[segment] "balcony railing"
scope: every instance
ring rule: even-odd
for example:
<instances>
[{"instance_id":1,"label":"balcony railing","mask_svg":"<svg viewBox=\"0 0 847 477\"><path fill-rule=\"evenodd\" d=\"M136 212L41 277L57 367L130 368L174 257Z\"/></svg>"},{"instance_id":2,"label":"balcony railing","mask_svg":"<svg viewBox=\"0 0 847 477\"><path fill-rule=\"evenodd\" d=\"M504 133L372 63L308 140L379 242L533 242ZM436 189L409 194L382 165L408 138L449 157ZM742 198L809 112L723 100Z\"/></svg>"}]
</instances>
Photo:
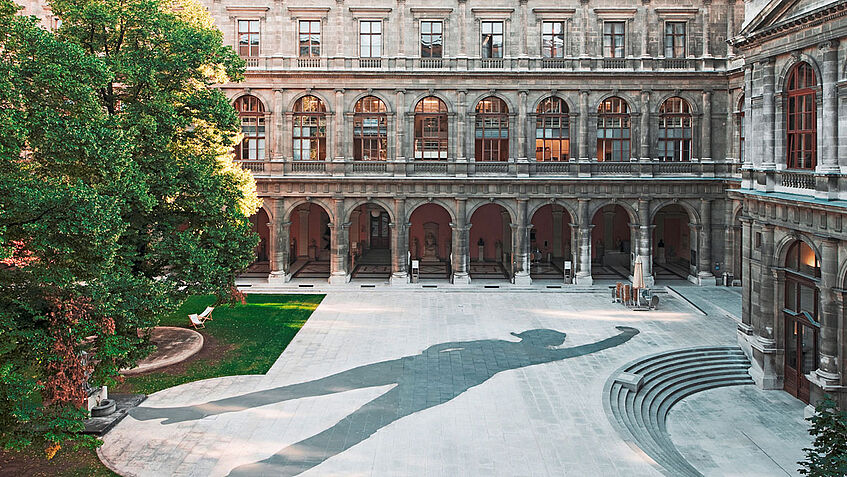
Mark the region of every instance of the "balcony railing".
<instances>
[{"instance_id":1,"label":"balcony railing","mask_svg":"<svg viewBox=\"0 0 847 477\"><path fill-rule=\"evenodd\" d=\"M505 174L509 172L509 162L475 162L474 165L475 173L480 174Z\"/></svg>"},{"instance_id":2,"label":"balcony railing","mask_svg":"<svg viewBox=\"0 0 847 477\"><path fill-rule=\"evenodd\" d=\"M443 60L440 58L421 58L419 63L419 67L425 69L438 69L443 68Z\"/></svg>"},{"instance_id":3,"label":"balcony railing","mask_svg":"<svg viewBox=\"0 0 847 477\"><path fill-rule=\"evenodd\" d=\"M541 62L541 69L564 69L568 67L570 60L566 60L562 58L544 58Z\"/></svg>"},{"instance_id":4,"label":"balcony railing","mask_svg":"<svg viewBox=\"0 0 847 477\"><path fill-rule=\"evenodd\" d=\"M246 58L245 59L247 68L258 68L259 66L259 58L257 57L248 57Z\"/></svg>"},{"instance_id":5,"label":"balcony railing","mask_svg":"<svg viewBox=\"0 0 847 477\"><path fill-rule=\"evenodd\" d=\"M310 174L326 174L326 161L291 161L291 173Z\"/></svg>"},{"instance_id":6,"label":"balcony railing","mask_svg":"<svg viewBox=\"0 0 847 477\"><path fill-rule=\"evenodd\" d=\"M816 190L816 185L814 173L808 172L795 172L781 171L781 185L785 187L810 190Z\"/></svg>"},{"instance_id":7,"label":"balcony railing","mask_svg":"<svg viewBox=\"0 0 847 477\"><path fill-rule=\"evenodd\" d=\"M622 58L603 58L603 69L625 69L627 66L627 60Z\"/></svg>"},{"instance_id":8,"label":"balcony railing","mask_svg":"<svg viewBox=\"0 0 847 477\"><path fill-rule=\"evenodd\" d=\"M321 57L302 57L297 59L297 64L298 68L321 68Z\"/></svg>"},{"instance_id":9,"label":"balcony railing","mask_svg":"<svg viewBox=\"0 0 847 477\"><path fill-rule=\"evenodd\" d=\"M245 169L255 174L260 174L265 172L265 161L238 161L239 164Z\"/></svg>"},{"instance_id":10,"label":"balcony railing","mask_svg":"<svg viewBox=\"0 0 847 477\"><path fill-rule=\"evenodd\" d=\"M661 66L665 69L684 69L689 68L689 64L687 59L682 58L666 58L661 61Z\"/></svg>"},{"instance_id":11,"label":"balcony railing","mask_svg":"<svg viewBox=\"0 0 847 477\"><path fill-rule=\"evenodd\" d=\"M479 66L482 69L502 69L504 66L504 60L501 58L484 58L480 59Z\"/></svg>"},{"instance_id":12,"label":"balcony railing","mask_svg":"<svg viewBox=\"0 0 847 477\"><path fill-rule=\"evenodd\" d=\"M387 163L383 161L355 161L352 166L352 170L354 174L385 174L387 171Z\"/></svg>"},{"instance_id":13,"label":"balcony railing","mask_svg":"<svg viewBox=\"0 0 847 477\"><path fill-rule=\"evenodd\" d=\"M358 62L360 68L367 69L376 69L381 68L382 64L381 58L359 58Z\"/></svg>"}]
</instances>

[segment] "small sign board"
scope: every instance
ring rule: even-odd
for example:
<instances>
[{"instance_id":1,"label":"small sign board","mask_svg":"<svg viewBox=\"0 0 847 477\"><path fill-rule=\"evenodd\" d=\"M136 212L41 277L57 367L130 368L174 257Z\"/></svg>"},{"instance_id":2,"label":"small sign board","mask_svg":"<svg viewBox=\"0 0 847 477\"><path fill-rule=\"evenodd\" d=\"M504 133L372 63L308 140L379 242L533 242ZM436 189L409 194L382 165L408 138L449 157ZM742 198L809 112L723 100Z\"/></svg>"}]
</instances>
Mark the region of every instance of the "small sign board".
<instances>
[{"instance_id":1,"label":"small sign board","mask_svg":"<svg viewBox=\"0 0 847 477\"><path fill-rule=\"evenodd\" d=\"M571 270L572 268L572 262L570 261L565 261L564 264L564 269L567 270Z\"/></svg>"},{"instance_id":2,"label":"small sign board","mask_svg":"<svg viewBox=\"0 0 847 477\"><path fill-rule=\"evenodd\" d=\"M412 259L411 264L412 269L420 269L419 260L413 260Z\"/></svg>"}]
</instances>

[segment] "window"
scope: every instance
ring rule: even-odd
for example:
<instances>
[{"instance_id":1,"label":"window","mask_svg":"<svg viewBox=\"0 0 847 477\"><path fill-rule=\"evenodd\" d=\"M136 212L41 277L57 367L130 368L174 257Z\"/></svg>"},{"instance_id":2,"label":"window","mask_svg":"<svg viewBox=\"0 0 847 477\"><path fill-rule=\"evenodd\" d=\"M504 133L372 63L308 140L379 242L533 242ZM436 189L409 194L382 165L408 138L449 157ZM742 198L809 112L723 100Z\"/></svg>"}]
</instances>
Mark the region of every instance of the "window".
<instances>
[{"instance_id":1,"label":"window","mask_svg":"<svg viewBox=\"0 0 847 477\"><path fill-rule=\"evenodd\" d=\"M369 21L360 21L360 57L365 58L382 57L382 21L377 20Z\"/></svg>"},{"instance_id":2,"label":"window","mask_svg":"<svg viewBox=\"0 0 847 477\"><path fill-rule=\"evenodd\" d=\"M666 100L659 109L659 124L658 155L660 161L689 161L691 157L692 117L688 102L681 98L675 97Z\"/></svg>"},{"instance_id":3,"label":"window","mask_svg":"<svg viewBox=\"0 0 847 477\"><path fill-rule=\"evenodd\" d=\"M744 96L743 94L739 100L738 109L735 115L737 123L738 132L739 148L739 159L743 164L744 160L745 132L744 126L744 114L745 116L744 107Z\"/></svg>"},{"instance_id":4,"label":"window","mask_svg":"<svg viewBox=\"0 0 847 477\"><path fill-rule=\"evenodd\" d=\"M448 141L447 137L448 129L448 118L446 105L438 97L426 97L416 105L414 122L415 126L415 159L433 160L446 159Z\"/></svg>"},{"instance_id":5,"label":"window","mask_svg":"<svg viewBox=\"0 0 847 477\"><path fill-rule=\"evenodd\" d=\"M603 26L603 45L604 57L611 58L623 58L625 55L625 22L614 21L616 22L606 21Z\"/></svg>"},{"instance_id":6,"label":"window","mask_svg":"<svg viewBox=\"0 0 847 477\"><path fill-rule=\"evenodd\" d=\"M441 21L421 21L421 58L441 58L443 51L443 33Z\"/></svg>"},{"instance_id":7,"label":"window","mask_svg":"<svg viewBox=\"0 0 847 477\"><path fill-rule=\"evenodd\" d=\"M385 103L372 95L359 100L356 104L354 110L354 160L387 160L387 119Z\"/></svg>"},{"instance_id":8,"label":"window","mask_svg":"<svg viewBox=\"0 0 847 477\"><path fill-rule=\"evenodd\" d=\"M320 99L314 96L304 96L295 103L293 121L293 160L326 160L326 110Z\"/></svg>"},{"instance_id":9,"label":"window","mask_svg":"<svg viewBox=\"0 0 847 477\"><path fill-rule=\"evenodd\" d=\"M235 108L239 115L241 126L241 131L243 138L240 144L236 148L236 159L244 161L265 161L265 142L266 138L265 133L266 129L265 124L265 110L261 101L256 97L247 95L239 98L235 104Z\"/></svg>"},{"instance_id":10,"label":"window","mask_svg":"<svg viewBox=\"0 0 847 477\"><path fill-rule=\"evenodd\" d=\"M787 98L787 166L794 169L814 169L816 165L816 90L817 83L815 72L808 63L803 62L794 67L788 77Z\"/></svg>"},{"instance_id":11,"label":"window","mask_svg":"<svg viewBox=\"0 0 847 477\"><path fill-rule=\"evenodd\" d=\"M321 22L318 20L301 20L299 23L299 57L320 57L321 32Z\"/></svg>"},{"instance_id":12,"label":"window","mask_svg":"<svg viewBox=\"0 0 847 477\"><path fill-rule=\"evenodd\" d=\"M537 108L536 129L536 161L565 161L569 159L569 110L565 101L559 98L552 97L543 100Z\"/></svg>"},{"instance_id":13,"label":"window","mask_svg":"<svg viewBox=\"0 0 847 477\"><path fill-rule=\"evenodd\" d=\"M597 137L597 161L625 161L630 159L630 116L627 103L619 97L613 97L605 100L598 108Z\"/></svg>"},{"instance_id":14,"label":"window","mask_svg":"<svg viewBox=\"0 0 847 477\"><path fill-rule=\"evenodd\" d=\"M564 29L565 22L561 21L550 21L542 23L542 56L545 58L562 58L564 55Z\"/></svg>"},{"instance_id":15,"label":"window","mask_svg":"<svg viewBox=\"0 0 847 477\"><path fill-rule=\"evenodd\" d=\"M509 121L508 108L502 99L495 97L489 97L480 101L476 107L475 140L475 160L480 161L507 161L509 153Z\"/></svg>"},{"instance_id":16,"label":"window","mask_svg":"<svg viewBox=\"0 0 847 477\"><path fill-rule=\"evenodd\" d=\"M483 58L503 58L503 22L499 21L483 21L481 24L481 52Z\"/></svg>"},{"instance_id":17,"label":"window","mask_svg":"<svg viewBox=\"0 0 847 477\"><path fill-rule=\"evenodd\" d=\"M239 20L238 23L239 38L238 51L239 55L243 57L257 57L259 54L259 45L260 39L259 24L259 20Z\"/></svg>"},{"instance_id":18,"label":"window","mask_svg":"<svg viewBox=\"0 0 847 477\"><path fill-rule=\"evenodd\" d=\"M664 56L668 58L684 58L686 55L686 22L665 22L665 39Z\"/></svg>"}]
</instances>

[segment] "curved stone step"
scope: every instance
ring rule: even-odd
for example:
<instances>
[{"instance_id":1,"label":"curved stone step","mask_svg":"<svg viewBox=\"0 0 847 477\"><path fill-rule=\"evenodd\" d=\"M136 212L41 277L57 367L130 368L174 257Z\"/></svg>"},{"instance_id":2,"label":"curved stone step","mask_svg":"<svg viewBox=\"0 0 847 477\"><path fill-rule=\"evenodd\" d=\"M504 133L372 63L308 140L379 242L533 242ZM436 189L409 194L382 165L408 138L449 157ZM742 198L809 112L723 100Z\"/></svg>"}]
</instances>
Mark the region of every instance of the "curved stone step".
<instances>
[{"instance_id":1,"label":"curved stone step","mask_svg":"<svg viewBox=\"0 0 847 477\"><path fill-rule=\"evenodd\" d=\"M700 472L689 463L676 448L667 431L667 417L672 407L681 400L695 393L719 387L753 384L748 372L750 364L740 347L707 346L668 351L646 356L629 363L613 373L607 382L603 393L604 407L610 420L623 439L646 458L661 472L670 476L702 476Z\"/></svg>"}]
</instances>

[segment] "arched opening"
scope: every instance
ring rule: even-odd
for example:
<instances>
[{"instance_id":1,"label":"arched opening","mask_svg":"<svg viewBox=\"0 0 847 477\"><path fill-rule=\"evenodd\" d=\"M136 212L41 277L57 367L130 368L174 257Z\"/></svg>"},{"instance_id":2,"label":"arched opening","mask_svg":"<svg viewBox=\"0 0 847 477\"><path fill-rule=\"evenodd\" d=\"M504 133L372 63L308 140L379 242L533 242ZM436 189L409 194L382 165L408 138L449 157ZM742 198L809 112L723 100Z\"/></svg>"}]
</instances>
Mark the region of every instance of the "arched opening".
<instances>
[{"instance_id":1,"label":"arched opening","mask_svg":"<svg viewBox=\"0 0 847 477\"><path fill-rule=\"evenodd\" d=\"M509 154L509 120L508 107L502 99L492 96L479 101L476 107L475 130L475 161L507 161Z\"/></svg>"},{"instance_id":2,"label":"arched opening","mask_svg":"<svg viewBox=\"0 0 847 477\"><path fill-rule=\"evenodd\" d=\"M472 279L508 279L511 275L511 219L509 213L503 206L493 203L488 203L475 210L470 219L471 228L469 232L469 240L470 274Z\"/></svg>"},{"instance_id":3,"label":"arched opening","mask_svg":"<svg viewBox=\"0 0 847 477\"><path fill-rule=\"evenodd\" d=\"M439 98L431 96L420 100L415 108L414 123L414 149L415 159L424 160L446 160L448 143L448 118L446 104Z\"/></svg>"},{"instance_id":4,"label":"arched opening","mask_svg":"<svg viewBox=\"0 0 847 477\"><path fill-rule=\"evenodd\" d=\"M290 231L290 257L293 262L291 269L293 278L328 278L330 274L330 258L331 232L328 213L319 205L311 203L301 205L293 210L289 218L291 222Z\"/></svg>"},{"instance_id":5,"label":"arched opening","mask_svg":"<svg viewBox=\"0 0 847 477\"><path fill-rule=\"evenodd\" d=\"M802 401L809 403L809 381L805 376L815 370L819 361L819 336L820 332L819 313L819 292L817 285L820 279L820 261L814 250L806 243L798 240L791 245L787 253L784 266L785 272L785 284L783 309L785 337L784 389Z\"/></svg>"},{"instance_id":6,"label":"arched opening","mask_svg":"<svg viewBox=\"0 0 847 477\"><path fill-rule=\"evenodd\" d=\"M618 97L612 97L603 101L598 108L597 123L597 161L629 161L631 156L630 149L630 129L631 119L628 104L622 99Z\"/></svg>"},{"instance_id":7,"label":"arched opening","mask_svg":"<svg viewBox=\"0 0 847 477\"><path fill-rule=\"evenodd\" d=\"M253 277L266 277L270 271L270 264L269 260L270 254L270 231L268 214L264 208L261 208L249 218L251 225L251 230L259 236L259 242L254 249L255 253L253 261L242 276Z\"/></svg>"},{"instance_id":8,"label":"arched opening","mask_svg":"<svg viewBox=\"0 0 847 477\"><path fill-rule=\"evenodd\" d=\"M786 135L787 167L791 169L814 169L816 165L816 94L817 82L814 70L808 63L802 62L793 67L787 79Z\"/></svg>"},{"instance_id":9,"label":"arched opening","mask_svg":"<svg viewBox=\"0 0 847 477\"><path fill-rule=\"evenodd\" d=\"M684 99L677 97L673 97L666 100L660 107L659 114L658 157L660 161L690 161L692 154L692 116L689 103Z\"/></svg>"},{"instance_id":10,"label":"arched opening","mask_svg":"<svg viewBox=\"0 0 847 477\"><path fill-rule=\"evenodd\" d=\"M370 161L387 159L388 142L387 135L387 120L386 107L383 101L373 96L368 96L357 101L354 108L353 132L354 152L354 160Z\"/></svg>"},{"instance_id":11,"label":"arched opening","mask_svg":"<svg viewBox=\"0 0 847 477\"><path fill-rule=\"evenodd\" d=\"M321 100L314 96L309 95L301 98L295 103L293 119L293 160L319 161L326 160L326 110Z\"/></svg>"},{"instance_id":12,"label":"arched opening","mask_svg":"<svg viewBox=\"0 0 847 477\"><path fill-rule=\"evenodd\" d=\"M632 245L630 225L631 217L621 205L611 204L603 207L595 213L592 222L594 226L592 230L592 276L596 279L606 278L608 279L629 278L632 260Z\"/></svg>"},{"instance_id":13,"label":"arched opening","mask_svg":"<svg viewBox=\"0 0 847 477\"><path fill-rule=\"evenodd\" d=\"M657 280L675 280L679 279L686 280L689 275L696 275L696 270L692 266L692 242L691 238L690 215L683 207L677 204L671 204L660 209L653 218L653 241L654 275Z\"/></svg>"},{"instance_id":14,"label":"arched opening","mask_svg":"<svg viewBox=\"0 0 847 477\"><path fill-rule=\"evenodd\" d=\"M238 113L241 126L242 140L235 148L236 156L236 160L243 161L264 161L266 152L266 135L265 112L264 106L260 100L254 96L246 95L239 98L235 104L235 108Z\"/></svg>"},{"instance_id":15,"label":"arched opening","mask_svg":"<svg viewBox=\"0 0 847 477\"><path fill-rule=\"evenodd\" d=\"M573 235L570 224L573 220L567 209L559 205L549 204L537 210L532 216L530 234L530 270L532 279L561 279L564 275L565 261L571 261L573 271L573 259L572 252L575 248L572 242Z\"/></svg>"},{"instance_id":16,"label":"arched opening","mask_svg":"<svg viewBox=\"0 0 847 477\"><path fill-rule=\"evenodd\" d=\"M411 259L419 261L419 278L424 279L449 279L450 273L450 259L452 248L452 239L451 218L449 212L439 204L428 203L415 208L410 217L409 242L409 251Z\"/></svg>"},{"instance_id":17,"label":"arched opening","mask_svg":"<svg viewBox=\"0 0 847 477\"><path fill-rule=\"evenodd\" d=\"M566 102L562 98L551 97L543 100L539 105L536 111L536 161L567 161L570 156L570 147L569 134L570 130L569 115L569 109Z\"/></svg>"},{"instance_id":18,"label":"arched opening","mask_svg":"<svg viewBox=\"0 0 847 477\"><path fill-rule=\"evenodd\" d=\"M389 213L382 207L375 204L362 204L351 211L349 232L352 278L389 279L391 274L391 258L390 243L391 234Z\"/></svg>"}]
</instances>

